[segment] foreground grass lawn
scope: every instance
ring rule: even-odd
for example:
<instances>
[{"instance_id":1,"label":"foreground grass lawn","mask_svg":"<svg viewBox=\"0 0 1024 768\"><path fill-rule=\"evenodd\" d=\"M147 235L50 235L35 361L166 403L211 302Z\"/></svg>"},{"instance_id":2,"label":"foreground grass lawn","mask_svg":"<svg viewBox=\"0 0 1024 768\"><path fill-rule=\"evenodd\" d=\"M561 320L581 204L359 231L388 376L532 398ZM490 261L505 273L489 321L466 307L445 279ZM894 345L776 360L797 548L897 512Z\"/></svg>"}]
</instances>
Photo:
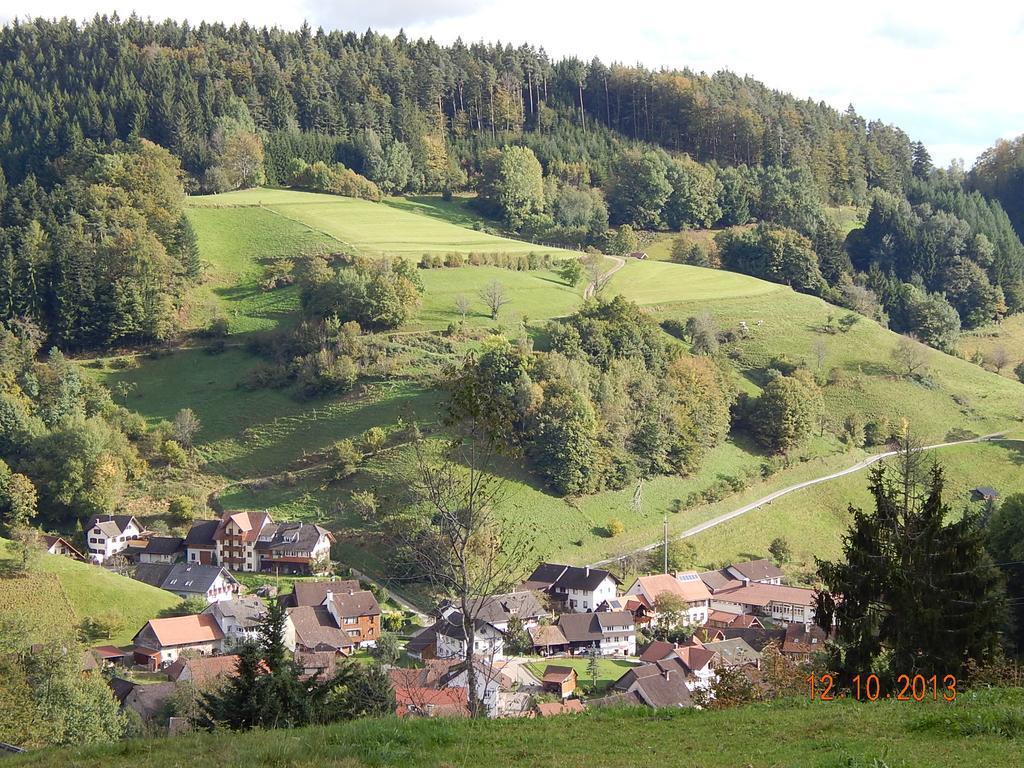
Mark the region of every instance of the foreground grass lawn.
<instances>
[{"instance_id":1,"label":"foreground grass lawn","mask_svg":"<svg viewBox=\"0 0 1024 768\"><path fill-rule=\"evenodd\" d=\"M143 625L162 610L178 604L181 600L171 593L105 570L98 566L77 562L62 556L41 554L32 572L20 578L0 577L0 615L15 615L29 623L31 637L37 642L52 637L62 637L75 632L77 626L84 618L101 616L118 617L121 623L107 643L127 644ZM11 556L7 542L0 538L0 562Z\"/></svg>"},{"instance_id":2,"label":"foreground grass lawn","mask_svg":"<svg viewBox=\"0 0 1024 768\"><path fill-rule=\"evenodd\" d=\"M497 236L457 225L440 215L434 215L437 210L417 211L415 205L375 203L359 199L306 192L261 188L216 195L190 197L189 204L196 207L263 206L350 246L359 252L370 255L391 254L419 257L422 253L473 252L526 254L531 252L579 256L572 252Z\"/></svg>"},{"instance_id":3,"label":"foreground grass lawn","mask_svg":"<svg viewBox=\"0 0 1024 768\"><path fill-rule=\"evenodd\" d=\"M1009 768L1019 766L1024 742L1024 692L1018 689L962 694L956 703L879 701L875 703L785 701L722 711L670 710L597 710L580 715L541 719L475 720L361 720L329 727L236 734L221 732L62 750L46 750L6 759L11 768L41 768L64 764L78 768L191 768L198 765L237 768L276 766L282 768L360 767L393 765L414 768L507 766L511 767L622 768L653 766L668 768L934 768Z\"/></svg>"}]
</instances>

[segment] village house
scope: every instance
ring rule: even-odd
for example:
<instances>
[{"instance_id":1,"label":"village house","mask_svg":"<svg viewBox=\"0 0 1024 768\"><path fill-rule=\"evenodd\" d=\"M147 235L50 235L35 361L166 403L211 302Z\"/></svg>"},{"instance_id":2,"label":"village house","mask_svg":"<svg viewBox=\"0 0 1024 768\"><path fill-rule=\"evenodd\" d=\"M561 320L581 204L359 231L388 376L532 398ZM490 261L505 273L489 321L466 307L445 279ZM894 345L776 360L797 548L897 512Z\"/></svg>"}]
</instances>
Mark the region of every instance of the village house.
<instances>
[{"instance_id":1,"label":"village house","mask_svg":"<svg viewBox=\"0 0 1024 768\"><path fill-rule=\"evenodd\" d=\"M780 650L782 654L797 662L809 661L814 654L825 651L826 642L829 638L828 634L816 624L791 623L787 626Z\"/></svg>"},{"instance_id":2,"label":"village house","mask_svg":"<svg viewBox=\"0 0 1024 768\"><path fill-rule=\"evenodd\" d=\"M571 697L576 690L578 683L578 674L573 667L554 665L548 665L544 671L541 681L544 691L556 694L563 699Z\"/></svg>"},{"instance_id":3,"label":"village house","mask_svg":"<svg viewBox=\"0 0 1024 768\"><path fill-rule=\"evenodd\" d=\"M744 666L751 666L759 670L761 661L761 654L755 650L740 637L730 639L726 639L715 641L703 642L702 646L707 650L716 653L719 657L721 666L728 669Z\"/></svg>"},{"instance_id":4,"label":"village house","mask_svg":"<svg viewBox=\"0 0 1024 768\"><path fill-rule=\"evenodd\" d=\"M503 633L508 631L509 621L514 617L519 619L525 629L537 626L542 618L549 618L553 614L543 606L535 591L518 591L470 600L471 612L478 618L487 622Z\"/></svg>"},{"instance_id":5,"label":"village house","mask_svg":"<svg viewBox=\"0 0 1024 768\"><path fill-rule=\"evenodd\" d=\"M160 619L152 619L133 637L135 659L137 663L156 669L164 667L176 661L181 653L186 650L201 655L211 655L221 650L224 636L213 616L200 614Z\"/></svg>"},{"instance_id":6,"label":"village house","mask_svg":"<svg viewBox=\"0 0 1024 768\"><path fill-rule=\"evenodd\" d=\"M636 703L655 708L692 706L691 689L687 683L687 668L680 658L670 658L632 668L609 687L612 694L619 694L618 699L634 699ZM615 703L628 703L617 700Z\"/></svg>"},{"instance_id":7,"label":"village house","mask_svg":"<svg viewBox=\"0 0 1024 768\"><path fill-rule=\"evenodd\" d=\"M458 703L466 708L468 714L468 678L465 661L458 659L434 659L425 662L423 667L412 669L393 669L388 672L399 703L399 716L417 715L421 716L462 715ZM503 715L501 694L513 688L515 682L497 665L493 665L482 659L475 659L476 684L477 696L482 701L489 717ZM440 690L454 690L462 692L457 696L439 697L432 693Z\"/></svg>"},{"instance_id":8,"label":"village house","mask_svg":"<svg viewBox=\"0 0 1024 768\"><path fill-rule=\"evenodd\" d=\"M276 524L270 521L261 531L256 542L256 550L258 557L257 567L261 571L277 574L299 574L316 575L329 569L331 544L335 541L334 535L319 525L301 522Z\"/></svg>"},{"instance_id":9,"label":"village house","mask_svg":"<svg viewBox=\"0 0 1024 768\"><path fill-rule=\"evenodd\" d=\"M208 564L215 564L217 546L214 536L220 524L218 520L201 520L193 523L185 537L184 543L187 561L191 563Z\"/></svg>"},{"instance_id":10,"label":"village house","mask_svg":"<svg viewBox=\"0 0 1024 768\"><path fill-rule=\"evenodd\" d=\"M406 654L411 658L418 660L425 661L437 658L436 647L437 636L433 625L415 631L406 645Z\"/></svg>"},{"instance_id":11,"label":"village house","mask_svg":"<svg viewBox=\"0 0 1024 768\"><path fill-rule=\"evenodd\" d=\"M467 636L464 624L464 618L462 612L452 609L447 609L442 617L433 626L436 637L436 655L437 659L456 658L464 658L466 653ZM472 639L473 654L491 660L504 658L504 634L490 623L477 618L474 622L474 631Z\"/></svg>"},{"instance_id":12,"label":"village house","mask_svg":"<svg viewBox=\"0 0 1024 768\"><path fill-rule=\"evenodd\" d=\"M642 662L650 664L676 659L682 664L686 674L686 683L691 691L701 688L709 688L714 681L716 668L721 662L720 656L714 651L708 649L698 640L692 639L683 645L662 641L652 641L640 656Z\"/></svg>"},{"instance_id":13,"label":"village house","mask_svg":"<svg viewBox=\"0 0 1024 768\"><path fill-rule=\"evenodd\" d=\"M510 690L515 682L502 671L499 665L492 664L489 660L475 659L473 663L476 671L476 684L477 698L482 702L488 717L497 717L503 714L501 693ZM463 688L468 691L468 676L465 662L455 661L439 679L437 684L442 688Z\"/></svg>"},{"instance_id":14,"label":"village house","mask_svg":"<svg viewBox=\"0 0 1024 768\"><path fill-rule=\"evenodd\" d=\"M568 613L560 615L557 625L566 639L571 653L585 653L595 647L600 655L609 656L621 655L634 656L636 651L636 634L632 615L626 611L610 611L585 614Z\"/></svg>"},{"instance_id":15,"label":"village house","mask_svg":"<svg viewBox=\"0 0 1024 768\"><path fill-rule=\"evenodd\" d=\"M132 543L134 545L142 545L141 547L135 546L130 546L131 558L141 564L161 563L166 564L176 563L185 553L184 538L169 536L150 536Z\"/></svg>"},{"instance_id":16,"label":"village house","mask_svg":"<svg viewBox=\"0 0 1024 768\"><path fill-rule=\"evenodd\" d=\"M130 515L100 515L90 519L84 529L89 557L93 562L101 564L115 555L122 553L128 546L129 541L140 538L144 532L143 527L135 517Z\"/></svg>"},{"instance_id":17,"label":"village house","mask_svg":"<svg viewBox=\"0 0 1024 768\"><path fill-rule=\"evenodd\" d=\"M224 634L224 648L232 648L246 642L251 642L257 640L259 623L266 612L266 605L258 596L248 595L246 596L235 596L230 599L213 602L201 613L213 616Z\"/></svg>"},{"instance_id":18,"label":"village house","mask_svg":"<svg viewBox=\"0 0 1024 768\"><path fill-rule=\"evenodd\" d=\"M335 539L330 532L318 525L299 522L275 523L267 512L244 511L234 512L229 511L219 520L204 520L195 522L186 537L184 544L187 560L194 563L218 564L235 571L252 572L262 571L277 574L316 574L330 564L330 548Z\"/></svg>"},{"instance_id":19,"label":"village house","mask_svg":"<svg viewBox=\"0 0 1024 768\"><path fill-rule=\"evenodd\" d=\"M721 628L739 628L754 627L763 628L763 625L758 617L750 614L744 614L727 612L718 610L710 610L706 624L707 627Z\"/></svg>"},{"instance_id":20,"label":"village house","mask_svg":"<svg viewBox=\"0 0 1024 768\"><path fill-rule=\"evenodd\" d=\"M176 683L190 682L199 687L204 687L237 675L238 669L239 656L232 654L230 655L194 657L180 657L166 668L165 672L170 680Z\"/></svg>"},{"instance_id":21,"label":"village house","mask_svg":"<svg viewBox=\"0 0 1024 768\"><path fill-rule=\"evenodd\" d=\"M381 633L379 604L371 592L359 588L358 582L351 580L304 583L297 583L291 596L287 598L288 620L286 627L286 643L291 650L312 651L332 651L349 655L357 648L374 647Z\"/></svg>"},{"instance_id":22,"label":"village house","mask_svg":"<svg viewBox=\"0 0 1024 768\"><path fill-rule=\"evenodd\" d=\"M542 591L548 593L554 600L563 605L565 610L580 613L596 611L601 604L616 597L619 580L607 571L587 566L581 567L547 563L541 563L519 589L526 591Z\"/></svg>"},{"instance_id":23,"label":"village house","mask_svg":"<svg viewBox=\"0 0 1024 768\"><path fill-rule=\"evenodd\" d=\"M175 682L137 683L119 678L115 678L110 684L115 696L120 702L123 709L135 712L144 724L164 727L168 725L166 714L168 701L175 693L177 687Z\"/></svg>"},{"instance_id":24,"label":"village house","mask_svg":"<svg viewBox=\"0 0 1024 768\"><path fill-rule=\"evenodd\" d=\"M687 625L702 625L707 622L711 598L711 594L695 570L671 574L661 574L638 577L625 593L629 596L635 596L644 604L652 624L656 626L658 619L657 605L660 595L671 595L685 604L683 622Z\"/></svg>"},{"instance_id":25,"label":"village house","mask_svg":"<svg viewBox=\"0 0 1024 768\"><path fill-rule=\"evenodd\" d=\"M46 534L42 537L48 554L63 556L79 561L86 561L87 559L82 553L61 536L51 535Z\"/></svg>"},{"instance_id":26,"label":"village house","mask_svg":"<svg viewBox=\"0 0 1024 768\"><path fill-rule=\"evenodd\" d=\"M711 593L711 610L728 613L760 616L783 622L813 623L815 615L816 590L789 586L780 584L782 572L766 559L730 565L726 568L714 571L703 572L698 575Z\"/></svg>"},{"instance_id":27,"label":"village house","mask_svg":"<svg viewBox=\"0 0 1024 768\"><path fill-rule=\"evenodd\" d=\"M174 564L149 563L137 565L132 578L173 593L184 599L199 598L209 603L231 599L239 592L240 584L224 567L183 562Z\"/></svg>"}]
</instances>

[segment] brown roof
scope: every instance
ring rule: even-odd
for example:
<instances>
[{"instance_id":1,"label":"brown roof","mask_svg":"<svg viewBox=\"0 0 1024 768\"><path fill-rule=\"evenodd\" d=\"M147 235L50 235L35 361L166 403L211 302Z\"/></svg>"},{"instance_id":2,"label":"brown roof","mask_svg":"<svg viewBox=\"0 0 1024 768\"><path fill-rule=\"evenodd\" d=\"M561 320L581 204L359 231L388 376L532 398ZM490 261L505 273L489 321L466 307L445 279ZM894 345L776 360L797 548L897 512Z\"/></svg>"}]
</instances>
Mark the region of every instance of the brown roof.
<instances>
[{"instance_id":1,"label":"brown roof","mask_svg":"<svg viewBox=\"0 0 1024 768\"><path fill-rule=\"evenodd\" d=\"M323 581L295 581L293 593L285 598L292 607L320 605L324 602L328 590L336 595L363 591L363 588L357 580L327 580Z\"/></svg>"},{"instance_id":2,"label":"brown roof","mask_svg":"<svg viewBox=\"0 0 1024 768\"><path fill-rule=\"evenodd\" d=\"M338 594L333 594L333 601L339 616L353 618L364 616L375 616L381 613L380 607L374 595L367 590L357 592Z\"/></svg>"},{"instance_id":3,"label":"brown roof","mask_svg":"<svg viewBox=\"0 0 1024 768\"><path fill-rule=\"evenodd\" d=\"M147 624L162 647L181 645L206 643L222 640L224 636L214 617L209 615L201 614L159 619L152 619Z\"/></svg>"},{"instance_id":4,"label":"brown roof","mask_svg":"<svg viewBox=\"0 0 1024 768\"><path fill-rule=\"evenodd\" d=\"M782 585L755 583L716 592L716 599L756 606L764 607L774 602L813 607L816 603L816 590Z\"/></svg>"},{"instance_id":5,"label":"brown roof","mask_svg":"<svg viewBox=\"0 0 1024 768\"><path fill-rule=\"evenodd\" d=\"M394 691L397 705L396 714L400 717L422 716L429 717L443 716L448 717L463 717L469 715L468 700L468 691L466 687L437 688L415 687L395 687Z\"/></svg>"},{"instance_id":6,"label":"brown roof","mask_svg":"<svg viewBox=\"0 0 1024 768\"><path fill-rule=\"evenodd\" d=\"M640 660L644 662L651 663L662 660L674 654L676 649L676 644L669 642L656 640L651 642L640 656Z\"/></svg>"},{"instance_id":7,"label":"brown roof","mask_svg":"<svg viewBox=\"0 0 1024 768\"><path fill-rule=\"evenodd\" d=\"M564 702L555 702L541 703L537 705L538 714L542 717L553 716L565 714L574 714L584 712L584 706L582 702L577 699L570 699Z\"/></svg>"},{"instance_id":8,"label":"brown roof","mask_svg":"<svg viewBox=\"0 0 1024 768\"><path fill-rule=\"evenodd\" d=\"M119 659L131 654L131 651L126 651L120 648L111 645L93 647L89 649L91 653L104 660Z\"/></svg>"},{"instance_id":9,"label":"brown roof","mask_svg":"<svg viewBox=\"0 0 1024 768\"><path fill-rule=\"evenodd\" d=\"M337 654L331 651L305 651L297 650L294 654L294 660L301 666L303 675L307 677L318 677L324 679L332 678L336 674L337 664Z\"/></svg>"},{"instance_id":10,"label":"brown roof","mask_svg":"<svg viewBox=\"0 0 1024 768\"><path fill-rule=\"evenodd\" d=\"M680 661L686 668L690 672L695 673L703 669L713 662L717 654L715 652L702 647L692 646L686 646L677 648L676 655Z\"/></svg>"},{"instance_id":11,"label":"brown roof","mask_svg":"<svg viewBox=\"0 0 1024 768\"><path fill-rule=\"evenodd\" d=\"M190 658L180 658L167 668L166 673L171 680L176 682L182 677L199 685L220 677L231 677L236 676L239 658L236 654L235 655L209 656Z\"/></svg>"},{"instance_id":12,"label":"brown roof","mask_svg":"<svg viewBox=\"0 0 1024 768\"><path fill-rule=\"evenodd\" d=\"M744 584L741 580L735 578L721 569L698 573L699 577L712 593L716 593L721 590L733 588Z\"/></svg>"},{"instance_id":13,"label":"brown roof","mask_svg":"<svg viewBox=\"0 0 1024 768\"><path fill-rule=\"evenodd\" d=\"M576 675L576 670L570 667L555 665L548 665L544 671L542 682L547 683L560 684Z\"/></svg>"},{"instance_id":14,"label":"brown roof","mask_svg":"<svg viewBox=\"0 0 1024 768\"><path fill-rule=\"evenodd\" d=\"M765 559L759 559L750 561L730 564L729 567L736 571L746 578L755 581L760 581L769 579L780 578L785 574L773 563L769 560Z\"/></svg>"},{"instance_id":15,"label":"brown roof","mask_svg":"<svg viewBox=\"0 0 1024 768\"><path fill-rule=\"evenodd\" d=\"M649 576L642 576L637 579L638 584L650 600L656 600L659 595L666 592L672 594L689 603L709 600L711 595L707 587L695 571L681 572L678 577L670 574L660 574ZM627 591L634 591L632 587Z\"/></svg>"},{"instance_id":16,"label":"brown roof","mask_svg":"<svg viewBox=\"0 0 1024 768\"><path fill-rule=\"evenodd\" d=\"M824 630L815 624L806 625L795 621L787 626L781 649L782 653L797 654L809 654L824 650L828 636Z\"/></svg>"},{"instance_id":17,"label":"brown roof","mask_svg":"<svg viewBox=\"0 0 1024 768\"><path fill-rule=\"evenodd\" d=\"M252 542L256 540L264 525L272 520L266 511L240 511L236 512L226 511L219 523L213 537L216 541L225 537L224 530L229 523L234 523L242 532L242 538L244 542Z\"/></svg>"},{"instance_id":18,"label":"brown roof","mask_svg":"<svg viewBox=\"0 0 1024 768\"><path fill-rule=\"evenodd\" d=\"M327 608L323 606L301 606L288 609L288 615L295 629L296 643L304 650L324 651L349 649L356 643L344 630L339 628Z\"/></svg>"},{"instance_id":19,"label":"brown roof","mask_svg":"<svg viewBox=\"0 0 1024 768\"><path fill-rule=\"evenodd\" d=\"M556 625L540 625L538 626L529 628L529 633L534 646L541 647L567 645L568 641L560 627Z\"/></svg>"}]
</instances>

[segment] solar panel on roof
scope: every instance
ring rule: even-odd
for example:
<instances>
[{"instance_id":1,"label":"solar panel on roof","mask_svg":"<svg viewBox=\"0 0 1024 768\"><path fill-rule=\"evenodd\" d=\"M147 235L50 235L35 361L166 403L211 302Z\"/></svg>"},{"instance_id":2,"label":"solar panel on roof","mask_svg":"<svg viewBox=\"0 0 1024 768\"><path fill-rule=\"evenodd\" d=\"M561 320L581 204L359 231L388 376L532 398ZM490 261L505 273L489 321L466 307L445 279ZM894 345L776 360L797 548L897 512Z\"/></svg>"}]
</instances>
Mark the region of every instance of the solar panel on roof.
<instances>
[{"instance_id":1,"label":"solar panel on roof","mask_svg":"<svg viewBox=\"0 0 1024 768\"><path fill-rule=\"evenodd\" d=\"M680 574L679 576L680 580L685 581L695 581L699 578L696 574L692 574L686 573L688 574Z\"/></svg>"}]
</instances>

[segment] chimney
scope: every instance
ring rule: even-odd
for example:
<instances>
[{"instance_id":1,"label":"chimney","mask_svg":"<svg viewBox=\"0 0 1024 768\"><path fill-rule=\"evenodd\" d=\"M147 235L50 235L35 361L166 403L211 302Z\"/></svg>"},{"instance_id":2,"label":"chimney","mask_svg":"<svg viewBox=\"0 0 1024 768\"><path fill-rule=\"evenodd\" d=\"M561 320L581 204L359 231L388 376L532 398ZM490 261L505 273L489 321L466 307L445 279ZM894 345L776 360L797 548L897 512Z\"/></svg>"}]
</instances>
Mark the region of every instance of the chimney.
<instances>
[{"instance_id":1,"label":"chimney","mask_svg":"<svg viewBox=\"0 0 1024 768\"><path fill-rule=\"evenodd\" d=\"M665 680L668 681L670 680L671 671L668 669L662 669L662 674Z\"/></svg>"}]
</instances>

